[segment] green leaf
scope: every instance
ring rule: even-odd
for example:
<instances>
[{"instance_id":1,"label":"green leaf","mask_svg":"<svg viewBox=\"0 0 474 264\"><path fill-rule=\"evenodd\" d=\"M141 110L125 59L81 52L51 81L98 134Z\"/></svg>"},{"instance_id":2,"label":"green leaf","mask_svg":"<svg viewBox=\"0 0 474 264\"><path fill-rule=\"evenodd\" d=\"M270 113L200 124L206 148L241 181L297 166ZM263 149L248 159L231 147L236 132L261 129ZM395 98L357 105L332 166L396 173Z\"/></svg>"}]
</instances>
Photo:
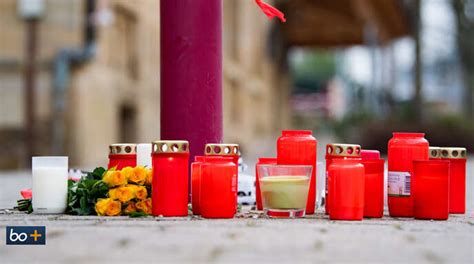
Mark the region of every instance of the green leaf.
<instances>
[{"instance_id":1,"label":"green leaf","mask_svg":"<svg viewBox=\"0 0 474 264\"><path fill-rule=\"evenodd\" d=\"M129 215L131 218L146 217L149 215L143 212L134 212Z\"/></svg>"}]
</instances>

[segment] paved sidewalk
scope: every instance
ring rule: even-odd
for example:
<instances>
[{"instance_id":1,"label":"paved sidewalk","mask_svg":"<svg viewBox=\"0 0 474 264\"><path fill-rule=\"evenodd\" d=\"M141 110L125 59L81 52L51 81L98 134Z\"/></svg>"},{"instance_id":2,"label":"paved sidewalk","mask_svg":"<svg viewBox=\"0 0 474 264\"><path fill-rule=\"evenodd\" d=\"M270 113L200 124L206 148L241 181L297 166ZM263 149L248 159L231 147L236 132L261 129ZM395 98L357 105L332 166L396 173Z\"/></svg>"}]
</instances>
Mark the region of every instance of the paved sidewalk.
<instances>
[{"instance_id":1,"label":"paved sidewalk","mask_svg":"<svg viewBox=\"0 0 474 264\"><path fill-rule=\"evenodd\" d=\"M180 262L236 262L241 260L255 262L271 262L352 263L382 262L415 263L474 263L474 218L472 214L452 217L447 221L417 221L410 219L399 219L385 218L377 220L365 220L361 222L339 222L329 221L321 212L312 218L293 220L285 220L244 218L227 220L203 220L199 218L168 219L148 217L141 219L134 219L126 217L108 217L46 216L9 213L3 210L0 214L0 229L7 225L45 225L47 230L47 246L5 246L5 232L1 232L0 263L26 262L47 263L61 262L66 263L91 263L98 262L133 263L147 261Z\"/></svg>"}]
</instances>

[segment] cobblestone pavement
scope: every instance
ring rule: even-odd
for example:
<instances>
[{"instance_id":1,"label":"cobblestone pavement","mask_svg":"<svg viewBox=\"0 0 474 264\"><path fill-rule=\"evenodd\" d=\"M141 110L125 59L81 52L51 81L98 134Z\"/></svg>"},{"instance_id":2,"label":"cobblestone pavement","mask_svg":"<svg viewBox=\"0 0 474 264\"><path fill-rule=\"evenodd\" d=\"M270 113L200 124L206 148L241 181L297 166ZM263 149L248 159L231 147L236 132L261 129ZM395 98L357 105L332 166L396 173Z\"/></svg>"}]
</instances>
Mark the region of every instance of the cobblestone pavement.
<instances>
[{"instance_id":1,"label":"cobblestone pavement","mask_svg":"<svg viewBox=\"0 0 474 264\"><path fill-rule=\"evenodd\" d=\"M30 174L23 172L0 173L0 257L0 263L32 262L39 263L94 263L98 262L133 263L146 261L163 262L228 262L247 261L251 262L318 263L379 263L383 262L400 263L474 263L474 233L473 188L472 173L468 177L468 213L464 215L452 215L448 221L421 221L410 219L396 219L386 216L381 219L365 219L361 222L331 221L321 212L312 217L294 220L283 220L267 219L258 214L245 210L239 218L224 220L204 220L200 218L157 218L99 217L93 216L83 217L63 215L56 216L38 215L29 215L12 211L4 208L12 208L19 196L17 190L30 186ZM6 225L45 225L47 230L47 246L5 246Z\"/></svg>"}]
</instances>

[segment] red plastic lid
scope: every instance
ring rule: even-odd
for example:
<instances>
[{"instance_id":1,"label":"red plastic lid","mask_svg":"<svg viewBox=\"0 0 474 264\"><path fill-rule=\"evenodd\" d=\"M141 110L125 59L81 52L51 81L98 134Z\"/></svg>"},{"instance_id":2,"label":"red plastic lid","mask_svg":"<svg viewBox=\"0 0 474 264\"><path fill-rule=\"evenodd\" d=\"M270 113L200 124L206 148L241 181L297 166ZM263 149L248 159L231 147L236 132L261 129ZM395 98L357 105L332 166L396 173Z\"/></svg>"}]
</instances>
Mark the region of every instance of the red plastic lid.
<instances>
[{"instance_id":1,"label":"red plastic lid","mask_svg":"<svg viewBox=\"0 0 474 264\"><path fill-rule=\"evenodd\" d=\"M394 132L392 133L394 137L424 137L425 135L425 133L409 132Z\"/></svg>"},{"instance_id":2,"label":"red plastic lid","mask_svg":"<svg viewBox=\"0 0 474 264\"><path fill-rule=\"evenodd\" d=\"M261 0L255 0L256 3L261 9L269 19L271 19L275 17L278 17L282 22L286 22L286 20L284 15L285 14L280 11L272 6L266 3Z\"/></svg>"},{"instance_id":3,"label":"red plastic lid","mask_svg":"<svg viewBox=\"0 0 474 264\"><path fill-rule=\"evenodd\" d=\"M361 156L362 160L375 160L380 159L380 152L377 150L370 150L362 149L361 152Z\"/></svg>"},{"instance_id":4,"label":"red plastic lid","mask_svg":"<svg viewBox=\"0 0 474 264\"><path fill-rule=\"evenodd\" d=\"M284 136L301 135L312 135L312 131L310 130L282 130L282 135Z\"/></svg>"}]
</instances>

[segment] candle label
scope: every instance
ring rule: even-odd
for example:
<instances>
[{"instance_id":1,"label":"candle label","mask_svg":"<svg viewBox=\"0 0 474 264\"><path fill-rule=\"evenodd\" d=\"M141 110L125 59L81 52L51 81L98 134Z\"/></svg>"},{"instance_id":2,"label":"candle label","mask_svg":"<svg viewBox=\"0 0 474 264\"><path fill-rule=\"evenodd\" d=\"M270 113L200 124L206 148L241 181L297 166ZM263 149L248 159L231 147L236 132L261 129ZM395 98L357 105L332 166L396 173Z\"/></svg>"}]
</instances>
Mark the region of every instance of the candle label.
<instances>
[{"instance_id":1,"label":"candle label","mask_svg":"<svg viewBox=\"0 0 474 264\"><path fill-rule=\"evenodd\" d=\"M411 175L409 172L405 172L389 171L388 174L388 195L391 196L410 196L411 194Z\"/></svg>"}]
</instances>

